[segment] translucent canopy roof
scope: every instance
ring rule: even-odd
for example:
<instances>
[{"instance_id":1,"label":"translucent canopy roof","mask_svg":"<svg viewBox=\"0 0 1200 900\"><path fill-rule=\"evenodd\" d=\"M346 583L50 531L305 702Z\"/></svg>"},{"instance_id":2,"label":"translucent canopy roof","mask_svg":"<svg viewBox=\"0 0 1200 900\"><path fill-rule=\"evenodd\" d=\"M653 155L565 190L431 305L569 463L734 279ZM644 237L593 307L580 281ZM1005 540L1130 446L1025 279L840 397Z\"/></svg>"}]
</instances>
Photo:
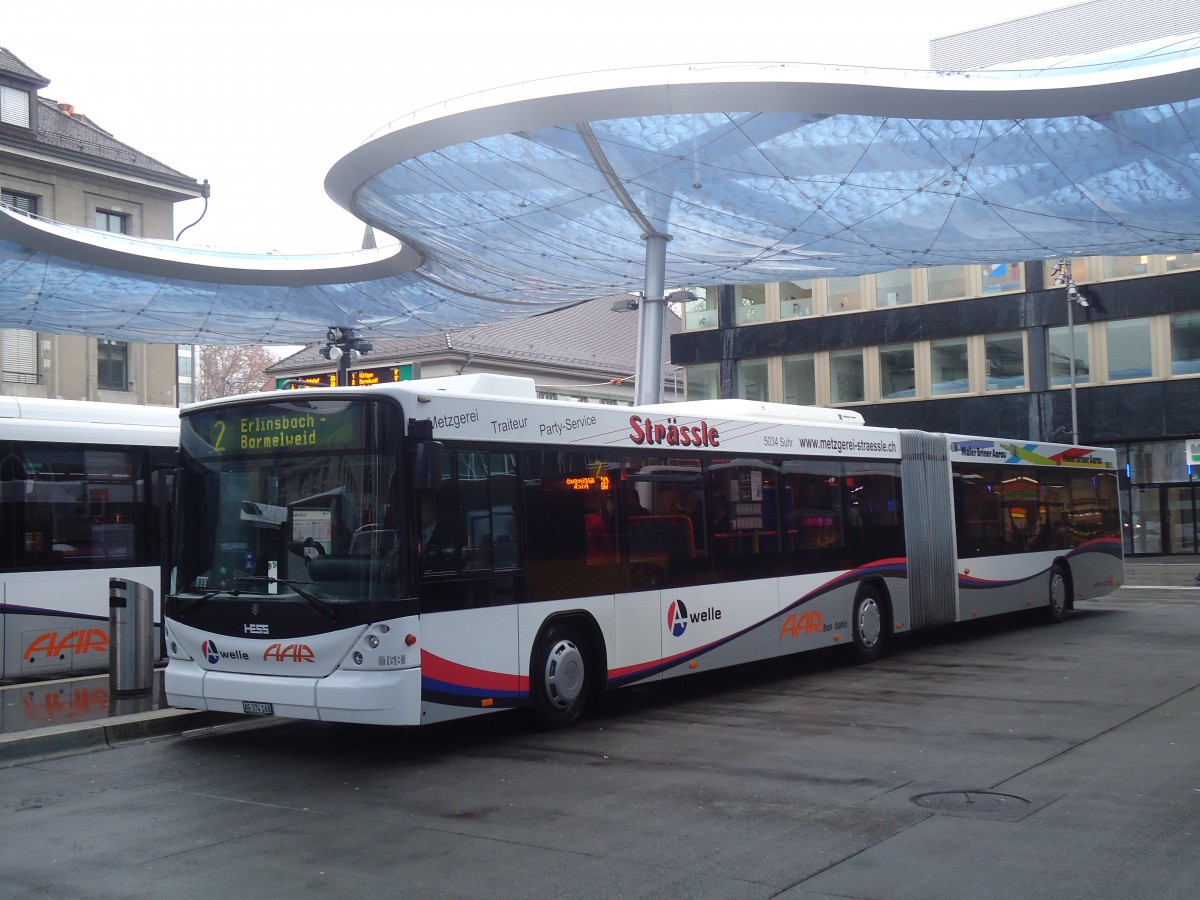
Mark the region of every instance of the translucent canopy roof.
<instances>
[{"instance_id":1,"label":"translucent canopy roof","mask_svg":"<svg viewBox=\"0 0 1200 900\"><path fill-rule=\"evenodd\" d=\"M311 340L331 325L359 327L376 336L401 336L511 318L581 299L643 288L647 235L667 236L666 284L684 286L863 274L911 266L1002 262L1051 257L1200 251L1200 42L1199 38L1125 49L1121 57L1057 60L1034 71L940 73L773 64L717 65L604 72L512 86L422 110L394 123L340 160L325 180L329 195L365 222L402 240L400 248L319 258L217 254L167 242L134 241L0 214L0 325L138 340L295 343Z\"/></svg>"}]
</instances>

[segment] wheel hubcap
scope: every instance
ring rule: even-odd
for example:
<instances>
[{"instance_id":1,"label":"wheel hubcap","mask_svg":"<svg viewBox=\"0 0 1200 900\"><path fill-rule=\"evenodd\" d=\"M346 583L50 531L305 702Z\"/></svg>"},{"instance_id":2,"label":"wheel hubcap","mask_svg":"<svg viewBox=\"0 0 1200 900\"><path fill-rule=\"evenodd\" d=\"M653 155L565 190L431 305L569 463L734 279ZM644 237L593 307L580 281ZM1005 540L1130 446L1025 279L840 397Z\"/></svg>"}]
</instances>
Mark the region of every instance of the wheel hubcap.
<instances>
[{"instance_id":1,"label":"wheel hubcap","mask_svg":"<svg viewBox=\"0 0 1200 900\"><path fill-rule=\"evenodd\" d=\"M583 657L577 646L569 640L560 640L552 648L547 657L544 676L544 680L547 697L554 706L560 709L567 709L580 695L584 684L585 670Z\"/></svg>"},{"instance_id":2,"label":"wheel hubcap","mask_svg":"<svg viewBox=\"0 0 1200 900\"><path fill-rule=\"evenodd\" d=\"M861 644L868 649L873 648L879 638L881 630L881 617L879 605L874 598L865 598L859 606L858 621L858 631Z\"/></svg>"}]
</instances>

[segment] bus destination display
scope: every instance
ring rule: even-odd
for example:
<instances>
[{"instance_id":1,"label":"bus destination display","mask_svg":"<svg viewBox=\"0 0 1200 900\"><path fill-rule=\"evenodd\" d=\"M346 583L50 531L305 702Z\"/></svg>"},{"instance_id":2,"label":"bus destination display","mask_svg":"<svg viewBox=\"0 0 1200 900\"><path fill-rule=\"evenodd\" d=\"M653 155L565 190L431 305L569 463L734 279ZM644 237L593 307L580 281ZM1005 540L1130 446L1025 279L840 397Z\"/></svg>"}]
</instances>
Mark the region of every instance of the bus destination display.
<instances>
[{"instance_id":1,"label":"bus destination display","mask_svg":"<svg viewBox=\"0 0 1200 900\"><path fill-rule=\"evenodd\" d=\"M216 454L268 452L292 449L318 449L351 448L361 445L363 438L363 405L334 402L305 404L303 408L286 404L271 404L232 407L219 411L200 411L182 417L181 425L185 433L184 440L192 434Z\"/></svg>"}]
</instances>

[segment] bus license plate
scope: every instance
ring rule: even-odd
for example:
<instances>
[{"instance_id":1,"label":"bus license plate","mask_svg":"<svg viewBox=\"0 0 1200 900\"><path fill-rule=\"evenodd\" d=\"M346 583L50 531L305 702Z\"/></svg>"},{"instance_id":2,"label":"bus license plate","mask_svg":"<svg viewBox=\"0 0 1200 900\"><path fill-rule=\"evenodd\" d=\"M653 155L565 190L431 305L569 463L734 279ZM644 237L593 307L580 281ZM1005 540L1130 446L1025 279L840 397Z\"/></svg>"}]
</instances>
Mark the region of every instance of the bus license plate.
<instances>
[{"instance_id":1,"label":"bus license plate","mask_svg":"<svg viewBox=\"0 0 1200 900\"><path fill-rule=\"evenodd\" d=\"M268 702L263 702L243 701L243 712L247 714L269 716L273 715L273 704Z\"/></svg>"}]
</instances>

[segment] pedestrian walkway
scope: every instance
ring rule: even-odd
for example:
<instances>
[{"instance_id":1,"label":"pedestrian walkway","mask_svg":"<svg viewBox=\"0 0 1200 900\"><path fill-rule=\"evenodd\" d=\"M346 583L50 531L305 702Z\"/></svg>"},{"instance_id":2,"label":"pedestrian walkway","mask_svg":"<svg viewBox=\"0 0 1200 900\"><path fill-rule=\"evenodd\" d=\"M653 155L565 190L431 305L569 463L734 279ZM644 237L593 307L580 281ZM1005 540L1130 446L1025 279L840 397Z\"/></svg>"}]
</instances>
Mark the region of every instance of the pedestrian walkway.
<instances>
[{"instance_id":1,"label":"pedestrian walkway","mask_svg":"<svg viewBox=\"0 0 1200 900\"><path fill-rule=\"evenodd\" d=\"M177 732L192 727L204 727L215 720L212 714L167 707L160 670L155 670L152 689L143 693L119 694L111 691L109 675L105 674L49 680L0 683L0 766L30 758L99 748L123 741Z\"/></svg>"},{"instance_id":2,"label":"pedestrian walkway","mask_svg":"<svg viewBox=\"0 0 1200 900\"><path fill-rule=\"evenodd\" d=\"M1177 556L1173 557L1134 557L1125 559L1126 586L1147 589L1191 589L1200 590L1200 582L1196 579L1200 571L1200 557L1192 556Z\"/></svg>"}]
</instances>

